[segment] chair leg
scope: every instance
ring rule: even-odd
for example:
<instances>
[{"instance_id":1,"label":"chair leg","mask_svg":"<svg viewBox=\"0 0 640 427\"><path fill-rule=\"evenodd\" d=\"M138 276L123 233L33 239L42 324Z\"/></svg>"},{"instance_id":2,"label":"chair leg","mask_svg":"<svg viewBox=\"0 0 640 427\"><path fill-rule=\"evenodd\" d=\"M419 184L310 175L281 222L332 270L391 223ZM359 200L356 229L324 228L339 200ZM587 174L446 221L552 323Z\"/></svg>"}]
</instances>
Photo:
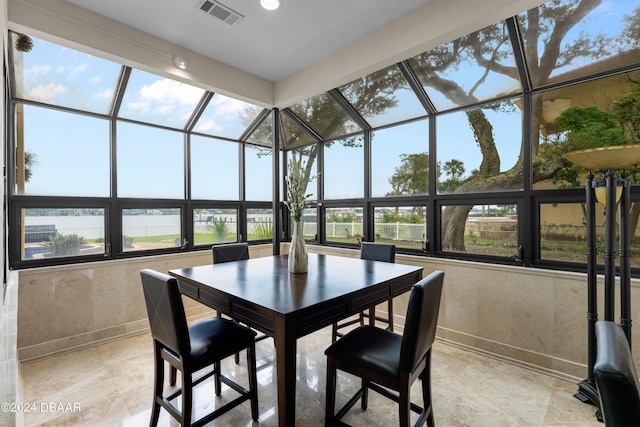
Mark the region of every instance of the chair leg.
<instances>
[{"instance_id":1,"label":"chair leg","mask_svg":"<svg viewBox=\"0 0 640 427\"><path fill-rule=\"evenodd\" d=\"M362 379L361 382L362 391L361 404L361 408L364 412L368 407L368 399L369 381Z\"/></svg>"},{"instance_id":2,"label":"chair leg","mask_svg":"<svg viewBox=\"0 0 640 427\"><path fill-rule=\"evenodd\" d=\"M329 426L334 418L335 411L336 385L336 368L332 359L328 358L327 362L326 389L325 416L325 421Z\"/></svg>"},{"instance_id":3,"label":"chair leg","mask_svg":"<svg viewBox=\"0 0 640 427\"><path fill-rule=\"evenodd\" d=\"M338 323L336 322L334 322L332 326L332 343L335 343L337 339L338 327Z\"/></svg>"},{"instance_id":4,"label":"chair leg","mask_svg":"<svg viewBox=\"0 0 640 427\"><path fill-rule=\"evenodd\" d=\"M427 411L427 426L431 427L435 426L433 415L433 411L431 391L431 377L430 373L431 361L431 348L427 353L426 358L426 362L425 367L420 377L422 384L422 390L424 410Z\"/></svg>"},{"instance_id":5,"label":"chair leg","mask_svg":"<svg viewBox=\"0 0 640 427\"><path fill-rule=\"evenodd\" d=\"M161 357L159 348L156 344L155 349L154 363L155 367L154 377L154 396L152 409L149 426L154 427L157 425L161 408L159 402L159 398L161 401L163 394L164 370L164 361Z\"/></svg>"},{"instance_id":6,"label":"chair leg","mask_svg":"<svg viewBox=\"0 0 640 427\"><path fill-rule=\"evenodd\" d=\"M401 381L399 393L399 427L408 427L410 420L411 405L410 396L410 386L407 381Z\"/></svg>"},{"instance_id":7,"label":"chair leg","mask_svg":"<svg viewBox=\"0 0 640 427\"><path fill-rule=\"evenodd\" d=\"M240 357L239 353L236 353L235 356L235 363L238 364L240 363ZM234 321L239 324L240 322L237 320Z\"/></svg>"},{"instance_id":8,"label":"chair leg","mask_svg":"<svg viewBox=\"0 0 640 427\"><path fill-rule=\"evenodd\" d=\"M259 417L258 398L258 388L256 366L257 362L256 357L255 343L253 345L247 348L247 367L249 382L249 390L251 394L251 400L250 398L251 405L252 419L257 422Z\"/></svg>"},{"instance_id":9,"label":"chair leg","mask_svg":"<svg viewBox=\"0 0 640 427\"><path fill-rule=\"evenodd\" d=\"M221 389L220 368L220 361L216 361L215 363L214 361L214 380L215 394L219 396L220 394L221 396Z\"/></svg>"},{"instance_id":10,"label":"chair leg","mask_svg":"<svg viewBox=\"0 0 640 427\"><path fill-rule=\"evenodd\" d=\"M181 416L182 420L181 425L184 426L191 426L192 400L192 380L191 373L186 373L184 368L181 373L182 373L182 412Z\"/></svg>"}]
</instances>

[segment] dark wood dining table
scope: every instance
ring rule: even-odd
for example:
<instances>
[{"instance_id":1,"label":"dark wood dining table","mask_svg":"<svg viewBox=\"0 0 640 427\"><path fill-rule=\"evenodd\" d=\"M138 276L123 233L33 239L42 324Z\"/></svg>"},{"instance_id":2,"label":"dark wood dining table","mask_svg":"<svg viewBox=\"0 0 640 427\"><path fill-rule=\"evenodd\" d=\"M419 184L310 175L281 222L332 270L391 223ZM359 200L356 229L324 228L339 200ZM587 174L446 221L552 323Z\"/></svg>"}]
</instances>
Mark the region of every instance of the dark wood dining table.
<instances>
[{"instance_id":1,"label":"dark wood dining table","mask_svg":"<svg viewBox=\"0 0 640 427\"><path fill-rule=\"evenodd\" d=\"M297 339L405 292L422 277L422 267L310 253L307 274L289 274L287 255L256 258L247 260L170 270L169 274L179 279L182 293L257 330L274 337L277 390L277 409L279 426L295 426L296 369Z\"/></svg>"}]
</instances>

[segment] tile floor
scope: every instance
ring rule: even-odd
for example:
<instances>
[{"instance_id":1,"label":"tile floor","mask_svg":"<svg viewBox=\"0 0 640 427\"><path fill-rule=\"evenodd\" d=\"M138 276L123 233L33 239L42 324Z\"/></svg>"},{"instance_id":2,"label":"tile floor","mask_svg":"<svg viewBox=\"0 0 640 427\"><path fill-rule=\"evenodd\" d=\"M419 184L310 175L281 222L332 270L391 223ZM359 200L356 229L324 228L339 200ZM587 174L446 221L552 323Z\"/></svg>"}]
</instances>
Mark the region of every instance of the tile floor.
<instances>
[{"instance_id":1,"label":"tile floor","mask_svg":"<svg viewBox=\"0 0 640 427\"><path fill-rule=\"evenodd\" d=\"M153 355L150 335L145 334L115 341L62 355L24 364L22 368L23 388L22 403L32 403L35 411L22 413L25 426L148 426L153 380ZM593 406L579 402L573 395L577 388L576 384L468 351L437 341L434 347L432 388L436 426L471 426L475 427L516 426L604 426L595 419ZM323 351L330 342L330 329L326 328L298 341L297 426L324 426L325 357ZM272 339L257 343L260 418L258 424L251 421L249 402L245 403L210 424L218 426L276 426L275 399L275 382ZM397 424L397 412L393 403L372 392L368 411L361 413L357 404L343 420L354 426L391 426ZM220 398L213 399L213 385L206 382L196 388L196 415L231 396L232 390L226 388ZM246 386L246 359L242 357L240 365L235 365L232 357L223 363L223 371ZM354 391L358 383L353 378L339 374L338 389ZM159 426L178 425L162 410ZM346 401L348 395L338 395L338 405ZM415 383L413 396L419 398L419 384Z\"/></svg>"}]
</instances>

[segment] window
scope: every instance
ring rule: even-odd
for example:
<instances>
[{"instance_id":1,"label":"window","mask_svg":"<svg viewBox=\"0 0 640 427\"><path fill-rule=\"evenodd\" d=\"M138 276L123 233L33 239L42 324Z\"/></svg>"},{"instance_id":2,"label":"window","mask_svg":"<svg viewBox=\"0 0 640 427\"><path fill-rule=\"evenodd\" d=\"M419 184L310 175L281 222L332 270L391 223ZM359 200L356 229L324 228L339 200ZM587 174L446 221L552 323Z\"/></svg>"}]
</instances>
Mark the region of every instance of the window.
<instances>
[{"instance_id":1,"label":"window","mask_svg":"<svg viewBox=\"0 0 640 427\"><path fill-rule=\"evenodd\" d=\"M450 205L442 207L442 250L446 252L455 252L503 257L516 257L518 253L518 225L516 205ZM459 226L464 220L464 227Z\"/></svg>"},{"instance_id":2,"label":"window","mask_svg":"<svg viewBox=\"0 0 640 427\"><path fill-rule=\"evenodd\" d=\"M166 248L179 247L183 245L181 226L181 210L178 208L170 208L166 209L122 209L122 246L124 252L150 250Z\"/></svg>"},{"instance_id":3,"label":"window","mask_svg":"<svg viewBox=\"0 0 640 427\"><path fill-rule=\"evenodd\" d=\"M247 241L265 240L269 240L273 238L273 210L271 209L251 208L247 210L247 234L248 232Z\"/></svg>"},{"instance_id":4,"label":"window","mask_svg":"<svg viewBox=\"0 0 640 427\"><path fill-rule=\"evenodd\" d=\"M520 109L521 99L498 102L467 110L438 116L437 122L438 184L438 193L464 193L473 192L519 190L523 189L524 178L521 167L517 167L522 160L520 156L522 144L522 117Z\"/></svg>"},{"instance_id":5,"label":"window","mask_svg":"<svg viewBox=\"0 0 640 427\"><path fill-rule=\"evenodd\" d=\"M260 146L271 148L273 147L273 120L270 113L259 124L256 130L248 137L247 142L255 145Z\"/></svg>"},{"instance_id":6,"label":"window","mask_svg":"<svg viewBox=\"0 0 640 427\"><path fill-rule=\"evenodd\" d=\"M98 259L176 252L229 241L270 242L284 230L273 230L273 197L276 184L281 202L286 194L284 186L285 160L302 159L308 169L307 191L318 203L304 211L304 238L323 244L355 248L363 239L394 243L401 252L417 254L427 249L430 255L575 270L582 262L584 176L587 171L567 161L566 152L603 145L638 144L640 132L637 117L640 106L640 51L637 44L640 7L627 0L598 1L554 0L374 72L290 106L280 106L275 129L273 111L161 76L112 62L24 34L10 32L8 72L13 142L7 147L8 209L11 266L23 267L77 262L79 256ZM78 253L54 257L46 242L33 237L41 225L48 226L50 237L76 235L85 239ZM636 224L640 193L640 167L630 167L632 224ZM91 231L63 228L56 217L77 217L78 223L91 219L102 224ZM273 155L280 155L279 170L273 171ZM634 275L640 274L639 262L634 262Z\"/></svg>"},{"instance_id":7,"label":"window","mask_svg":"<svg viewBox=\"0 0 640 427\"><path fill-rule=\"evenodd\" d=\"M17 98L90 112L104 114L109 113L122 65L36 38L25 34L10 32L11 39L10 46L12 69L11 78L13 92Z\"/></svg>"},{"instance_id":8,"label":"window","mask_svg":"<svg viewBox=\"0 0 640 427\"><path fill-rule=\"evenodd\" d=\"M354 243L358 244L362 241L363 235L363 209L358 207L342 207L338 208L329 208L325 209L325 233L327 241L341 243Z\"/></svg>"},{"instance_id":9,"label":"window","mask_svg":"<svg viewBox=\"0 0 640 427\"><path fill-rule=\"evenodd\" d=\"M402 248L420 250L426 250L426 206L392 206L390 207L376 207L374 210L374 229L375 241L379 243L394 244L398 248Z\"/></svg>"},{"instance_id":10,"label":"window","mask_svg":"<svg viewBox=\"0 0 640 427\"><path fill-rule=\"evenodd\" d=\"M286 114L281 114L281 120L284 137L284 144L287 149L294 149L297 147L313 144L317 140L309 132L304 130L300 125Z\"/></svg>"},{"instance_id":11,"label":"window","mask_svg":"<svg viewBox=\"0 0 640 427\"><path fill-rule=\"evenodd\" d=\"M345 110L328 94L324 93L298 103L290 107L295 115L313 130L326 140L361 131L361 129L352 118L350 118ZM332 120L326 120L329 116Z\"/></svg>"},{"instance_id":12,"label":"window","mask_svg":"<svg viewBox=\"0 0 640 427\"><path fill-rule=\"evenodd\" d=\"M14 193L19 194L46 196L63 196L106 197L110 195L109 134L109 124L107 120L50 109L21 104L16 104L16 122L23 130L16 139L15 157L17 169Z\"/></svg>"},{"instance_id":13,"label":"window","mask_svg":"<svg viewBox=\"0 0 640 427\"><path fill-rule=\"evenodd\" d=\"M325 199L363 198L364 194L364 141L362 135L359 135L325 143L324 154L324 159L325 163L324 168L325 172L322 176L324 183L324 193Z\"/></svg>"},{"instance_id":14,"label":"window","mask_svg":"<svg viewBox=\"0 0 640 427\"><path fill-rule=\"evenodd\" d=\"M463 107L500 96L511 94L521 91L521 85L517 77L516 65L506 22L500 22L451 42L443 44L424 53L408 59L408 63L416 74L437 111L443 111L458 107Z\"/></svg>"},{"instance_id":15,"label":"window","mask_svg":"<svg viewBox=\"0 0 640 427\"><path fill-rule=\"evenodd\" d=\"M634 26L634 19L637 19L637 2L621 0L606 2L589 2L578 6L567 1L550 1L534 9L535 14L525 13L518 14L518 22L521 27L527 56L527 64L530 69L534 88L550 83L556 83L594 74L600 71L611 70L638 62L636 49L639 34ZM563 60L552 64L544 56L546 50L556 50ZM559 25L576 16L580 16L569 29ZM536 39L529 39L528 35L537 35ZM561 38L556 36L565 32ZM538 19L532 20L531 15Z\"/></svg>"},{"instance_id":16,"label":"window","mask_svg":"<svg viewBox=\"0 0 640 427\"><path fill-rule=\"evenodd\" d=\"M22 225L21 251L20 260L44 260L50 258L56 258L99 255L105 255L105 208L27 208L21 210Z\"/></svg>"},{"instance_id":17,"label":"window","mask_svg":"<svg viewBox=\"0 0 640 427\"><path fill-rule=\"evenodd\" d=\"M273 173L272 175L273 166L272 149L246 144L245 147L245 166L244 164L245 176L246 200L259 201L268 201L272 200L273 188Z\"/></svg>"},{"instance_id":18,"label":"window","mask_svg":"<svg viewBox=\"0 0 640 427\"><path fill-rule=\"evenodd\" d=\"M239 154L241 143L200 136L191 135L191 198L196 199L225 200L239 200L240 187L239 182L240 173Z\"/></svg>"},{"instance_id":19,"label":"window","mask_svg":"<svg viewBox=\"0 0 640 427\"><path fill-rule=\"evenodd\" d=\"M539 93L533 96L532 102L538 126L532 126L532 154L546 160L563 157L565 153L576 150L611 145L638 143L638 129L636 108L640 101L640 72L637 71L589 81ZM583 188L587 171L568 162L551 168L535 169L534 189L575 188ZM638 167L629 169L632 184L638 184Z\"/></svg>"},{"instance_id":20,"label":"window","mask_svg":"<svg viewBox=\"0 0 640 427\"><path fill-rule=\"evenodd\" d=\"M198 120L193 131L214 136L236 139L240 138L257 117L263 109L252 104L230 98L220 94L215 94Z\"/></svg>"},{"instance_id":21,"label":"window","mask_svg":"<svg viewBox=\"0 0 640 427\"><path fill-rule=\"evenodd\" d=\"M577 263L585 263L587 259L587 235L585 213L585 205L581 203L541 203L539 207L540 211L539 231L540 235L540 256L541 260L562 261ZM605 262L605 208L599 204L595 206L596 262L602 266ZM638 244L640 233L636 227L631 236L630 264L635 267L640 264L640 251ZM632 222L637 221L639 215L633 207L637 202L632 204L630 217Z\"/></svg>"},{"instance_id":22,"label":"window","mask_svg":"<svg viewBox=\"0 0 640 427\"><path fill-rule=\"evenodd\" d=\"M119 121L117 133L118 197L158 198L184 198L184 135L181 133L153 127Z\"/></svg>"},{"instance_id":23,"label":"window","mask_svg":"<svg viewBox=\"0 0 640 427\"><path fill-rule=\"evenodd\" d=\"M194 245L207 245L219 243L234 242L238 241L238 213L237 209L228 208L230 209L194 209Z\"/></svg>"},{"instance_id":24,"label":"window","mask_svg":"<svg viewBox=\"0 0 640 427\"><path fill-rule=\"evenodd\" d=\"M303 233L305 240L318 240L318 213L316 208L307 208L303 210L302 218L303 224ZM291 223L291 233L293 233L293 220Z\"/></svg>"},{"instance_id":25,"label":"window","mask_svg":"<svg viewBox=\"0 0 640 427\"><path fill-rule=\"evenodd\" d=\"M305 172L308 179L306 190L306 194L311 194L311 200L317 200L318 190L318 182L317 184L318 176L317 171L318 167L316 162L318 145L312 145L289 152L289 162L295 161L296 162L300 162L305 168ZM283 188L283 193L287 192L286 185ZM288 170L288 165L284 165L284 167Z\"/></svg>"},{"instance_id":26,"label":"window","mask_svg":"<svg viewBox=\"0 0 640 427\"><path fill-rule=\"evenodd\" d=\"M396 64L371 74L341 87L337 89L351 104L368 123L372 128L399 122L425 115L426 111L411 88L408 82Z\"/></svg>"},{"instance_id":27,"label":"window","mask_svg":"<svg viewBox=\"0 0 640 427\"><path fill-rule=\"evenodd\" d=\"M423 195L428 194L429 184L428 124L426 119L409 123L374 131L371 137L372 167L371 187L372 197Z\"/></svg>"},{"instance_id":28,"label":"window","mask_svg":"<svg viewBox=\"0 0 640 427\"><path fill-rule=\"evenodd\" d=\"M547 260L577 262L581 263L586 262L586 227L584 213L584 204L578 203L542 203L540 207L540 222L539 226L540 238L540 259ZM602 209L596 207L596 234L601 245L598 252L603 255L604 247L604 218Z\"/></svg>"},{"instance_id":29,"label":"window","mask_svg":"<svg viewBox=\"0 0 640 427\"><path fill-rule=\"evenodd\" d=\"M133 70L129 78L118 116L124 118L176 128L183 129L191 117L195 108L203 96L205 91L199 88L139 70Z\"/></svg>"}]
</instances>

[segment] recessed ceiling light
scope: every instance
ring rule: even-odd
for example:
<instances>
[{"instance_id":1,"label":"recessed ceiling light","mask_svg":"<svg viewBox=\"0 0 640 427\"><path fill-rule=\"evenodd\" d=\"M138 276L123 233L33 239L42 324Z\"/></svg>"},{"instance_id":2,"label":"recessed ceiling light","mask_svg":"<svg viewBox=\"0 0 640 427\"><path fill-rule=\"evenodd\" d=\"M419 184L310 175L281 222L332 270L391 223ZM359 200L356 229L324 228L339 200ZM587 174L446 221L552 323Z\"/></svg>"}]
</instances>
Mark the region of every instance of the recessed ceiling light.
<instances>
[{"instance_id":1,"label":"recessed ceiling light","mask_svg":"<svg viewBox=\"0 0 640 427\"><path fill-rule=\"evenodd\" d=\"M260 3L263 8L267 10L276 10L280 5L280 1L278 0L260 0Z\"/></svg>"}]
</instances>

